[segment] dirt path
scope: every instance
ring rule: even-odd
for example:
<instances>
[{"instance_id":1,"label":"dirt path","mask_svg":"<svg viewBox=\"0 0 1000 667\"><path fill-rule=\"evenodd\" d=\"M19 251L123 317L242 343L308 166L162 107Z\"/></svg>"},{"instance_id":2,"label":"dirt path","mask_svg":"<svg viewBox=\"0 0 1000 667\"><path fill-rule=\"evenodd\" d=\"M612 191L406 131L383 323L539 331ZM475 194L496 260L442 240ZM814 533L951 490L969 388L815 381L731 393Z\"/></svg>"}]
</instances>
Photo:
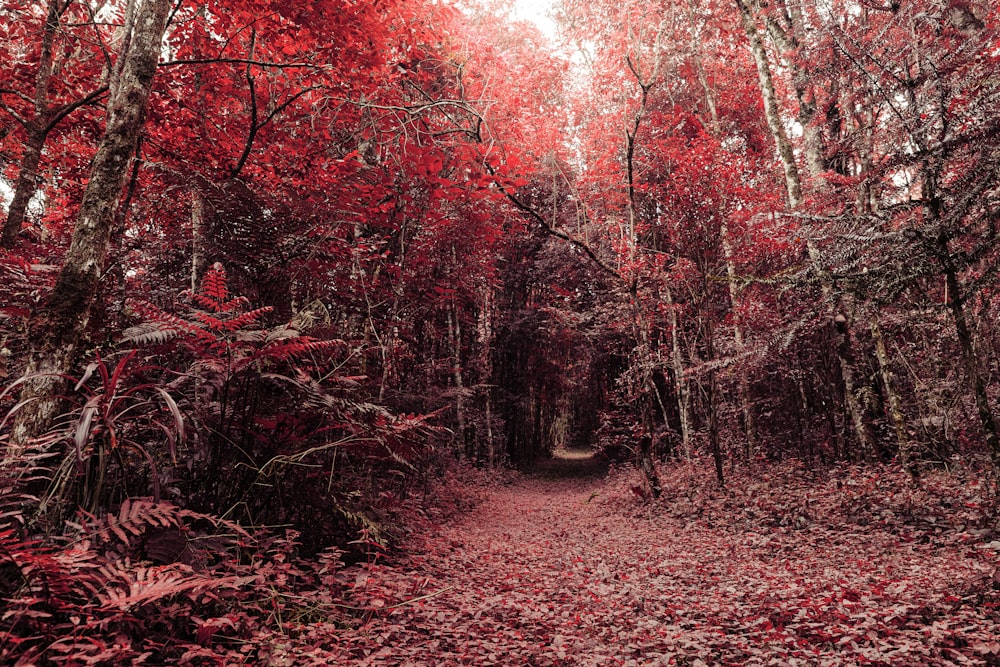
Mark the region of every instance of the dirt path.
<instances>
[{"instance_id":1,"label":"dirt path","mask_svg":"<svg viewBox=\"0 0 1000 667\"><path fill-rule=\"evenodd\" d=\"M446 528L440 540L403 570L375 567L361 583L382 611L344 639L359 665L894 665L993 664L990 645L1000 630L981 608L962 598L969 582L982 579L984 564L978 553L962 554L887 533L850 534L821 527L764 531L664 518L662 512L621 512L622 499L607 500L609 490L589 461L564 462L571 474L558 478L559 466L551 466L509 488L497 492L471 514Z\"/></svg>"}]
</instances>

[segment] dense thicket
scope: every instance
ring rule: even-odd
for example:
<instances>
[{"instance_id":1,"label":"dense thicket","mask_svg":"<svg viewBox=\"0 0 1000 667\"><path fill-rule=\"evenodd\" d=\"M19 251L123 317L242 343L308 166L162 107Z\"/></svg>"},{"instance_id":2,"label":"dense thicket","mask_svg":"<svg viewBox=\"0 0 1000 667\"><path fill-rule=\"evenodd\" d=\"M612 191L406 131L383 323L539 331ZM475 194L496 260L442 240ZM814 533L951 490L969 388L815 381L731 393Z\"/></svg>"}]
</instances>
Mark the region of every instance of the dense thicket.
<instances>
[{"instance_id":1,"label":"dense thicket","mask_svg":"<svg viewBox=\"0 0 1000 667\"><path fill-rule=\"evenodd\" d=\"M431 0L284 2L189 2L48 0L0 6L0 161L5 214L0 255L0 377L4 378L0 591L18 610L4 657L24 644L49 659L85 650L58 646L79 601L47 585L85 565L99 583L101 562L113 562L122 581L166 581L160 593L138 586L118 602L93 602L87 628L122 622L137 606L184 589L193 601L211 586L207 566L239 590L258 556L236 536L252 526L289 526L301 535L256 543L256 553L276 568L300 542L312 554L337 545L357 559L404 536L394 518L452 458L487 467L524 466L555 448L592 447L639 462L655 495L664 460L710 458L719 484L730 467L765 459L800 458L810 463L898 461L916 478L925 465L955 460L993 470L1000 462L996 268L1000 259L1000 10L989 0L911 3L564 0L555 9L562 33L554 44L528 24L498 19L490 6L462 10ZM224 567L192 540L210 535L233 557ZM160 567L136 572L122 564L149 561ZM300 578L333 576L321 568Z\"/></svg>"}]
</instances>

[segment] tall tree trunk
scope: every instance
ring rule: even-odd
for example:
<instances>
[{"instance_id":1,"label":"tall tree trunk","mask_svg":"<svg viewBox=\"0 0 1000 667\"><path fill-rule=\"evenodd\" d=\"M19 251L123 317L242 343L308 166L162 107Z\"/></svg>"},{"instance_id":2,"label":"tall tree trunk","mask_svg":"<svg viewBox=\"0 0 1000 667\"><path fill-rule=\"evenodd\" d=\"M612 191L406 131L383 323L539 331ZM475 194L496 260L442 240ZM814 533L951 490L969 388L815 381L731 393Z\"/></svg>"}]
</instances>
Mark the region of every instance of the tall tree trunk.
<instances>
[{"instance_id":1,"label":"tall tree trunk","mask_svg":"<svg viewBox=\"0 0 1000 667\"><path fill-rule=\"evenodd\" d=\"M480 382L484 392L484 411L486 444L486 456L488 469L493 470L497 463L497 453L492 424L492 391L493 371L491 353L494 343L493 324L493 287L487 284L482 290L480 311L478 321L478 341L480 358L479 362Z\"/></svg>"},{"instance_id":2,"label":"tall tree trunk","mask_svg":"<svg viewBox=\"0 0 1000 667\"><path fill-rule=\"evenodd\" d=\"M794 150L785 130L765 48L757 28L754 16L745 0L734 0L741 14L743 24L758 71L759 85L764 105L766 120L783 167L789 208L793 210L799 207L802 201L801 178L795 160ZM851 346L848 328L838 328L843 338L838 346L838 359L844 383L845 399L850 413L852 425L862 451L871 451L873 447L872 437L866 423L856 393L851 362ZM812 240L807 240L807 252L820 278L824 295L832 306L834 298L833 285L822 264L821 252ZM839 317L844 317L846 322L846 315L834 314Z\"/></svg>"},{"instance_id":3,"label":"tall tree trunk","mask_svg":"<svg viewBox=\"0 0 1000 667\"><path fill-rule=\"evenodd\" d=\"M717 107L714 92L710 87L703 59L701 30L702 26L697 17L697 8L694 0L687 0L687 19L692 28L691 54L699 83L702 87L711 125L718 137L720 128Z\"/></svg>"},{"instance_id":4,"label":"tall tree trunk","mask_svg":"<svg viewBox=\"0 0 1000 667\"><path fill-rule=\"evenodd\" d=\"M146 107L162 46L171 0L144 0L138 10L133 35L127 51L118 56L123 59L120 78L109 101L105 132L93 161L69 248L55 286L43 306L33 314L29 326L33 343L27 366L27 378L20 395L22 406L15 417L10 437L11 449L15 450L50 427L60 409L65 374L70 371L89 318L108 250L115 211L144 120Z\"/></svg>"},{"instance_id":5,"label":"tall tree trunk","mask_svg":"<svg viewBox=\"0 0 1000 667\"><path fill-rule=\"evenodd\" d=\"M897 442L900 461L904 469L913 477L917 477L917 470L912 459L911 443L908 435L900 398L895 389L895 382L887 349L880 325L878 311L871 314L870 323L870 328L875 344L876 356L878 360L881 378L885 388L889 414L897 437Z\"/></svg>"},{"instance_id":6,"label":"tall tree trunk","mask_svg":"<svg viewBox=\"0 0 1000 667\"><path fill-rule=\"evenodd\" d=\"M191 293L198 293L198 283L205 265L204 250L205 228L205 199L199 190L195 189L191 193L191 210L192 244L190 275Z\"/></svg>"},{"instance_id":7,"label":"tall tree trunk","mask_svg":"<svg viewBox=\"0 0 1000 667\"><path fill-rule=\"evenodd\" d=\"M759 86L763 101L767 125L776 144L776 148L782 164L789 205L791 209L798 208L802 200L801 180L795 160L794 151L786 133L780 113L778 100L765 48L757 28L753 14L745 0L734 0L740 12L744 29L747 35L758 72Z\"/></svg>"},{"instance_id":8,"label":"tall tree trunk","mask_svg":"<svg viewBox=\"0 0 1000 667\"><path fill-rule=\"evenodd\" d=\"M448 335L450 348L452 378L455 388L455 404L458 433L455 456L468 455L466 439L464 395L465 391L461 360L461 330L458 311L456 305L452 304L447 314Z\"/></svg>"},{"instance_id":9,"label":"tall tree trunk","mask_svg":"<svg viewBox=\"0 0 1000 667\"><path fill-rule=\"evenodd\" d=\"M667 302L671 332L671 369L675 377L676 393L681 430L682 449L686 460L690 460L692 455L691 446L691 402L689 381L685 374L684 362L679 338L680 332L679 319L675 310L671 291L667 286L664 291Z\"/></svg>"},{"instance_id":10,"label":"tall tree trunk","mask_svg":"<svg viewBox=\"0 0 1000 667\"><path fill-rule=\"evenodd\" d=\"M943 232L938 236L939 254L945 275L948 294L948 306L952 315L962 355L962 359L967 380L972 386L978 413L994 467L1000 469L1000 437L987 392L986 381L983 376L975 340L965 312L965 304L961 291L956 268L951 258L947 237Z\"/></svg>"},{"instance_id":11,"label":"tall tree trunk","mask_svg":"<svg viewBox=\"0 0 1000 667\"><path fill-rule=\"evenodd\" d=\"M655 462L655 413L653 401L657 394L652 369L655 363L652 353L650 330L646 319L642 314L635 292L632 295L635 311L634 320L638 329L638 338L640 342L640 348L645 357L642 386L640 388L640 407L645 435L640 438L638 453L639 464L646 476L653 497L659 497L662 490Z\"/></svg>"},{"instance_id":12,"label":"tall tree trunk","mask_svg":"<svg viewBox=\"0 0 1000 667\"><path fill-rule=\"evenodd\" d=\"M724 486L725 482L723 464L723 459L719 434L718 411L717 407L718 395L716 372L710 365L708 373L708 385L707 389L708 407L708 439L714 462L717 480L720 487ZM715 359L713 326L709 317L705 317L705 341L706 361L712 364Z\"/></svg>"},{"instance_id":13,"label":"tall tree trunk","mask_svg":"<svg viewBox=\"0 0 1000 667\"><path fill-rule=\"evenodd\" d=\"M726 266L728 286L733 314L733 332L737 350L742 353L745 347L743 331L737 310L740 290L736 282L736 272L733 249L727 225L724 219L720 228L720 239ZM749 384L745 370L740 366L738 372L738 386L745 437L746 441L744 450L745 456L748 462L752 460L756 446L756 431L754 418L750 402Z\"/></svg>"},{"instance_id":14,"label":"tall tree trunk","mask_svg":"<svg viewBox=\"0 0 1000 667\"><path fill-rule=\"evenodd\" d=\"M729 292L733 317L733 334L737 350L742 353L745 347L743 331L737 310L740 290L736 280L736 270L733 247L727 223L724 215L720 227L720 242L726 265ZM744 448L745 457L749 463L756 448L756 430L754 418L750 403L749 383L744 368L738 367L738 387L745 439ZM722 136L714 94L709 84L703 63L700 38L700 25L695 32L692 53L697 75L709 113L711 126L717 138ZM687 5L689 22L697 26L694 2L689 0Z\"/></svg>"},{"instance_id":15,"label":"tall tree trunk","mask_svg":"<svg viewBox=\"0 0 1000 667\"><path fill-rule=\"evenodd\" d=\"M851 322L850 313L839 312L835 315L834 320L840 339L838 347L838 359L845 390L845 401L848 412L855 434L858 438L861 453L863 457L869 457L874 451L874 440L866 420L864 407L855 390L856 384L854 376L854 362L853 347L850 334L850 326Z\"/></svg>"},{"instance_id":16,"label":"tall tree trunk","mask_svg":"<svg viewBox=\"0 0 1000 667\"><path fill-rule=\"evenodd\" d=\"M36 191L39 183L38 169L44 144L51 127L49 120L48 98L53 69L53 51L54 39L60 28L61 16L68 6L60 0L50 0L42 35L39 65L35 83L35 92L33 116L24 125L27 132L27 138L13 197L0 241L3 247L9 249L16 246L19 232L24 221L29 203Z\"/></svg>"}]
</instances>

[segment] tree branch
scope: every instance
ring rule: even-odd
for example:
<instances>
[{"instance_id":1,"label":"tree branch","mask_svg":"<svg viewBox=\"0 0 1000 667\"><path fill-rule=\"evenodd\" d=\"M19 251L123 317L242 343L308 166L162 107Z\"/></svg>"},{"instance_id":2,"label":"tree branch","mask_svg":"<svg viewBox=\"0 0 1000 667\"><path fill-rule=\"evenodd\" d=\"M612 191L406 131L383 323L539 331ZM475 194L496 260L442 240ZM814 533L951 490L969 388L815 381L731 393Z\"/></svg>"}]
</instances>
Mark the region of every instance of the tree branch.
<instances>
[{"instance_id":1,"label":"tree branch","mask_svg":"<svg viewBox=\"0 0 1000 667\"><path fill-rule=\"evenodd\" d=\"M327 69L323 66L305 62L298 62L286 63L256 60L251 58L221 58L207 58L189 59L165 61L159 63L158 67L169 67L187 65L210 64L236 64L261 67L266 68L289 69L297 68L302 69L311 69L322 70Z\"/></svg>"},{"instance_id":2,"label":"tree branch","mask_svg":"<svg viewBox=\"0 0 1000 667\"><path fill-rule=\"evenodd\" d=\"M585 253L601 270L614 278L619 282L624 283L625 281L621 274L602 260L588 244L567 233L550 226L545 218L532 207L521 200L498 180L495 169L487 163L486 169L490 175L494 177L494 184L514 206L537 222L546 233L563 240Z\"/></svg>"}]
</instances>

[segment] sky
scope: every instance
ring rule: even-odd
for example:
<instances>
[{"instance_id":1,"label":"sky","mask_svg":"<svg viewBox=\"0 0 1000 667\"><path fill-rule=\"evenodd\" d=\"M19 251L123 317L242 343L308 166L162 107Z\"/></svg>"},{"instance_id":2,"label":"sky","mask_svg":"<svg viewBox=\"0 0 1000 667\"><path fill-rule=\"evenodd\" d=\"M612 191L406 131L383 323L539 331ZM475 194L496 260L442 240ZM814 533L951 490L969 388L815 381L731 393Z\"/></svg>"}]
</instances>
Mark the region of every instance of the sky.
<instances>
[{"instance_id":1,"label":"sky","mask_svg":"<svg viewBox=\"0 0 1000 667\"><path fill-rule=\"evenodd\" d=\"M555 1L553 0L513 0L513 15L517 18L534 22L538 26L542 33L551 39L556 35L556 28L555 24L547 15Z\"/></svg>"}]
</instances>

